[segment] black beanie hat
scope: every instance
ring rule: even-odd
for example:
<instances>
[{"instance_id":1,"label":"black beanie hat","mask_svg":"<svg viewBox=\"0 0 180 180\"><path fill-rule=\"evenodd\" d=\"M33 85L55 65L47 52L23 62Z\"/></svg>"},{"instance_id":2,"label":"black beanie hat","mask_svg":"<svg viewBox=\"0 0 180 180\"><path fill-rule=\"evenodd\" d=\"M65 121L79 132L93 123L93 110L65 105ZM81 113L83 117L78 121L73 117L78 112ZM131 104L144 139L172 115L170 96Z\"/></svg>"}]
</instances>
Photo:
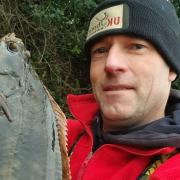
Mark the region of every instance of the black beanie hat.
<instances>
[{"instance_id":1,"label":"black beanie hat","mask_svg":"<svg viewBox=\"0 0 180 180\"><path fill-rule=\"evenodd\" d=\"M92 14L90 18L90 23L87 38L85 44L85 51L88 57L89 56L90 47L94 42L103 37L107 35L122 34L131 35L139 37L144 39L152 43L165 60L168 65L179 75L180 73L180 24L175 9L171 3L167 0L106 0L97 7Z\"/></svg>"}]
</instances>

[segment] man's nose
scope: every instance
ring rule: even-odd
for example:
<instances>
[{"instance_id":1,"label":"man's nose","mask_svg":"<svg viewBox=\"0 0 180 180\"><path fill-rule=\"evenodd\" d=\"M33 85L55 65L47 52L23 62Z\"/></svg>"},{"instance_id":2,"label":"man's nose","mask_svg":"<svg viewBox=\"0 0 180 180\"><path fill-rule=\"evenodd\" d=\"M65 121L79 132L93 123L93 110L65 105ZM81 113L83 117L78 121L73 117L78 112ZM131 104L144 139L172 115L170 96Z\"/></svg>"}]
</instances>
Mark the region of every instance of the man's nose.
<instances>
[{"instance_id":1,"label":"man's nose","mask_svg":"<svg viewBox=\"0 0 180 180\"><path fill-rule=\"evenodd\" d=\"M112 74L115 74L119 72L123 72L127 71L128 67L127 55L125 53L122 48L118 45L113 45L109 50L107 58L105 64L105 72Z\"/></svg>"}]
</instances>

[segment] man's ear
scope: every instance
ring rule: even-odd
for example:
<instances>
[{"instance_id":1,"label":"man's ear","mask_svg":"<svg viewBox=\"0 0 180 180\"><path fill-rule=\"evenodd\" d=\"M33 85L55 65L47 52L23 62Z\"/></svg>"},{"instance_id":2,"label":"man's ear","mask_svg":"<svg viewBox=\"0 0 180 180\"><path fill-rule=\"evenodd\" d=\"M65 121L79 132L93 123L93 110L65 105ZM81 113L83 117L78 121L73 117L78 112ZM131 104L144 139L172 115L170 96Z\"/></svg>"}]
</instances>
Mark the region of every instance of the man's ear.
<instances>
[{"instance_id":1,"label":"man's ear","mask_svg":"<svg viewBox=\"0 0 180 180\"><path fill-rule=\"evenodd\" d=\"M177 78L177 74L173 71L175 70L170 69L169 76L169 81L172 82Z\"/></svg>"}]
</instances>

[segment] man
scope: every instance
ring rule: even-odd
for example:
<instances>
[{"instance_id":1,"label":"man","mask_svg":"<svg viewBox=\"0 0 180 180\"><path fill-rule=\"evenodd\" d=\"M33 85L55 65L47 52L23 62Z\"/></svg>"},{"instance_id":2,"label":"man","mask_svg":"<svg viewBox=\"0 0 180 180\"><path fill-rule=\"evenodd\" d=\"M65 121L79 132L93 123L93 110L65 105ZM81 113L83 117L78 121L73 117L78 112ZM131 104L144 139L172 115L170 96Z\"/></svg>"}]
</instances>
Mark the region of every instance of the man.
<instances>
[{"instance_id":1,"label":"man","mask_svg":"<svg viewBox=\"0 0 180 180\"><path fill-rule=\"evenodd\" d=\"M72 179L111 180L131 180L148 178L151 179L180 179L180 154L177 149L180 147L180 109L179 92L175 90L170 90L172 83L180 73L180 24L174 8L170 2L166 0L106 0L96 8L92 14L85 46L86 53L91 63L90 68L90 77L93 91L93 95L68 96L68 104L73 115L78 121L70 120L68 122L69 131L68 132L70 163Z\"/></svg>"}]
</instances>

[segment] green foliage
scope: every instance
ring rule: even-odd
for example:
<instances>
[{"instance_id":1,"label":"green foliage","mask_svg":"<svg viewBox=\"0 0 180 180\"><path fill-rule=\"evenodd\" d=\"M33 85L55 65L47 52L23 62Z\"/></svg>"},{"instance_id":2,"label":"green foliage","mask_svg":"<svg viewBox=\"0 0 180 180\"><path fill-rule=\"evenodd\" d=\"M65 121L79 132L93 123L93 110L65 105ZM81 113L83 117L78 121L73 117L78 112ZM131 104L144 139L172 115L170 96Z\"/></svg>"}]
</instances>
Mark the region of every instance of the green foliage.
<instances>
[{"instance_id":1,"label":"green foliage","mask_svg":"<svg viewBox=\"0 0 180 180\"><path fill-rule=\"evenodd\" d=\"M8 0L1 1L0 9L1 17L0 15L1 25L0 23L1 31L1 36L2 36L10 32L15 32L17 36L23 39L26 46L31 52L31 62L41 79L51 92L51 93L59 104L64 108L66 95L69 93L76 93L89 92L89 85L88 78L83 78L88 76L87 71L83 71L87 68L87 62L82 50L87 28L87 20L91 10L96 6L96 1L90 0L45 0L41 1L35 0L18 0L12 1Z\"/></svg>"},{"instance_id":2,"label":"green foliage","mask_svg":"<svg viewBox=\"0 0 180 180\"><path fill-rule=\"evenodd\" d=\"M171 0L171 1L174 5L176 7L176 11L178 15L179 19L180 17L180 1L178 0ZM172 87L176 89L180 89L180 78L176 79L177 80L173 83Z\"/></svg>"},{"instance_id":3,"label":"green foliage","mask_svg":"<svg viewBox=\"0 0 180 180\"><path fill-rule=\"evenodd\" d=\"M180 17L180 1L178 0L171 0L171 1L174 5L175 6L177 11L178 17Z\"/></svg>"},{"instance_id":4,"label":"green foliage","mask_svg":"<svg viewBox=\"0 0 180 180\"><path fill-rule=\"evenodd\" d=\"M40 1L36 0L16 0L12 1L8 0L1 0L0 7L0 17L1 23L0 25L1 31L0 35L2 36L10 32L15 32L17 36L23 40L28 50L31 50L31 62L41 79L50 91L53 96L66 113L65 104L65 98L68 93L85 93L90 92L89 73L89 64L83 52L83 48L88 24L88 20L91 12L94 7L104 0L44 0ZM179 15L180 15L180 0L172 0L176 7ZM178 80L174 86L179 87L179 82Z\"/></svg>"}]
</instances>

